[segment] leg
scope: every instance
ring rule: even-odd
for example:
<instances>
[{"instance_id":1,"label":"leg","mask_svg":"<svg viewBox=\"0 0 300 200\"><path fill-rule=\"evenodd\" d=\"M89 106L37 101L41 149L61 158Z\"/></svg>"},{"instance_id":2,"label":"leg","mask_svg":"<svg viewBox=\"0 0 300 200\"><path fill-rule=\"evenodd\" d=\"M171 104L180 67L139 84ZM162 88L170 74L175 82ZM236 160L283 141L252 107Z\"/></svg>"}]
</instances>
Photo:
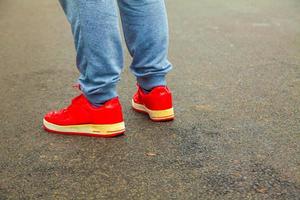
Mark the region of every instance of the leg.
<instances>
[{"instance_id":1,"label":"leg","mask_svg":"<svg viewBox=\"0 0 300 200\"><path fill-rule=\"evenodd\" d=\"M118 20L115 7L115 0L59 0L62 6L72 27L77 54L77 65L81 74L79 80L83 93L72 100L70 105L65 108L47 113L43 120L43 125L46 131L62 134L69 134L100 137L113 137L124 133L125 129L121 106L115 90L115 86L118 80L123 64L123 58L119 32L118 25ZM96 108L92 105L102 105Z\"/></svg>"},{"instance_id":2,"label":"leg","mask_svg":"<svg viewBox=\"0 0 300 200\"><path fill-rule=\"evenodd\" d=\"M142 88L148 90L160 85L166 85L165 77L167 73L172 67L167 58L168 50L168 27L167 18L164 0L118 0L126 43L133 60L131 67L132 71L137 78L137 81Z\"/></svg>"},{"instance_id":3,"label":"leg","mask_svg":"<svg viewBox=\"0 0 300 200\"><path fill-rule=\"evenodd\" d=\"M129 50L133 58L131 66L132 71L137 78L139 88L133 97L132 102L132 106L136 111L147 113L152 121L168 121L174 119L174 111L172 101L172 95L170 90L166 86L165 76L172 67L167 58L168 50L168 27L167 18L164 0L118 0L126 43ZM146 93L145 90L152 90Z\"/></svg>"},{"instance_id":4,"label":"leg","mask_svg":"<svg viewBox=\"0 0 300 200\"><path fill-rule=\"evenodd\" d=\"M84 94L92 104L99 105L108 100L117 96L116 89L115 90L123 65L123 53L119 31L118 23L118 19L115 2L114 0L59 0L71 25L77 52L77 66L80 72L79 83Z\"/></svg>"}]
</instances>

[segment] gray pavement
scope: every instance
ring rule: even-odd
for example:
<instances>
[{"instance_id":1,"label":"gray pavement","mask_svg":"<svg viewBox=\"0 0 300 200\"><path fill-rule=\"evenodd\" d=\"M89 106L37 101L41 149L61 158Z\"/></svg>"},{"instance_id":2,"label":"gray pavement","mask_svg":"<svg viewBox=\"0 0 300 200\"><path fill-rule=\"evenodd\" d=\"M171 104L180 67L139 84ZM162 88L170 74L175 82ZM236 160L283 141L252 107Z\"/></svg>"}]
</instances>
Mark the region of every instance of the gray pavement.
<instances>
[{"instance_id":1,"label":"gray pavement","mask_svg":"<svg viewBox=\"0 0 300 200\"><path fill-rule=\"evenodd\" d=\"M123 105L127 129L126 135L112 139L98 139L86 137L73 137L45 133L41 128L42 117L47 111L65 106L78 92L71 87L78 75L75 65L75 56L70 29L56 0L0 0L0 7L0 136L0 199L266 199L300 199L300 140L300 0L256 0L252 1L234 0L168 0L167 4L169 16L171 37L170 58L175 67L168 77L169 85L173 90L177 118L174 122L162 123L153 123L144 116L131 110L130 99L135 90L135 81L126 66L119 88L119 92ZM129 65L130 59L127 54L125 66Z\"/></svg>"}]
</instances>

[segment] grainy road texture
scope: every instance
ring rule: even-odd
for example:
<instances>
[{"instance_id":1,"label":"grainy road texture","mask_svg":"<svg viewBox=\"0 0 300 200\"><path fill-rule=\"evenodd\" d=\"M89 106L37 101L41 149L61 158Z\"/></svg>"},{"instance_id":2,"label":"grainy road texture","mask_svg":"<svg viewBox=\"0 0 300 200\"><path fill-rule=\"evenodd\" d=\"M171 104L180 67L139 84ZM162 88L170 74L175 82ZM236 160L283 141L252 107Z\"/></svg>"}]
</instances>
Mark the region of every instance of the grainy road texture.
<instances>
[{"instance_id":1,"label":"grainy road texture","mask_svg":"<svg viewBox=\"0 0 300 200\"><path fill-rule=\"evenodd\" d=\"M64 136L46 133L41 128L42 115L50 110L66 106L77 93L71 86L75 81L78 73L75 67L75 58L73 44L69 27L56 0L0 0L0 7L0 145L0 199L266 199L300 199L300 157L300 0L256 0L252 1L236 0L167 0L171 37L170 58L175 67L169 77L169 86L173 89L177 117L176 121L168 123L152 123L146 117L131 110L130 99L135 90L135 82L127 67L122 76L119 92L123 105L127 128L126 136L110 139L101 139ZM127 55L126 67L131 60Z\"/></svg>"}]
</instances>

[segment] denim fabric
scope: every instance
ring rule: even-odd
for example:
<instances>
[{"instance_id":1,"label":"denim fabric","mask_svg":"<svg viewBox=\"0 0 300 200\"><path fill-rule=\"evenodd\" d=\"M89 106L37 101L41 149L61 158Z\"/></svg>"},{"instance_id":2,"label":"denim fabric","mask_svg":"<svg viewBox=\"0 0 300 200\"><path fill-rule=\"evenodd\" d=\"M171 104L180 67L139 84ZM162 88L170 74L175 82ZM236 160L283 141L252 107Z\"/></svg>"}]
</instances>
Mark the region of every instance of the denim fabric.
<instances>
[{"instance_id":1,"label":"denim fabric","mask_svg":"<svg viewBox=\"0 0 300 200\"><path fill-rule=\"evenodd\" d=\"M119 8L126 45L133 59L130 67L137 80L141 87L147 90L159 85L166 85L165 77L167 73L172 67L167 58L168 50L168 28L166 12L164 0L118 0L117 2L114 0L59 0L71 26L77 53L76 63L80 73L79 81L82 91L92 104L98 105L116 96L117 96L116 85L119 81L123 66L123 52L120 33L117 5Z\"/></svg>"}]
</instances>

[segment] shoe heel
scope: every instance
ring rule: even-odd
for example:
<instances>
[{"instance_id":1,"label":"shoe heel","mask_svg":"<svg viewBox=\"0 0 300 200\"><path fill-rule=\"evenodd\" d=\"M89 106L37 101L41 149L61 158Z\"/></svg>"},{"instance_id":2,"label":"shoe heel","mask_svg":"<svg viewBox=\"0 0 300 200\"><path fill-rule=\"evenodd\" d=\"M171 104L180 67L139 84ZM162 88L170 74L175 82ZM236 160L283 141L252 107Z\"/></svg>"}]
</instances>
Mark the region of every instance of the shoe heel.
<instances>
[{"instance_id":1,"label":"shoe heel","mask_svg":"<svg viewBox=\"0 0 300 200\"><path fill-rule=\"evenodd\" d=\"M148 110L147 108L147 113L148 113L151 120L156 121L167 121L174 120L175 117L174 113L174 109L172 108L164 110Z\"/></svg>"},{"instance_id":2,"label":"shoe heel","mask_svg":"<svg viewBox=\"0 0 300 200\"><path fill-rule=\"evenodd\" d=\"M175 116L173 107L169 109L163 110L151 110L145 107L144 105L135 103L132 99L132 106L135 111L140 112L148 114L151 120L154 121L160 122L161 121L169 121L174 120Z\"/></svg>"}]
</instances>

